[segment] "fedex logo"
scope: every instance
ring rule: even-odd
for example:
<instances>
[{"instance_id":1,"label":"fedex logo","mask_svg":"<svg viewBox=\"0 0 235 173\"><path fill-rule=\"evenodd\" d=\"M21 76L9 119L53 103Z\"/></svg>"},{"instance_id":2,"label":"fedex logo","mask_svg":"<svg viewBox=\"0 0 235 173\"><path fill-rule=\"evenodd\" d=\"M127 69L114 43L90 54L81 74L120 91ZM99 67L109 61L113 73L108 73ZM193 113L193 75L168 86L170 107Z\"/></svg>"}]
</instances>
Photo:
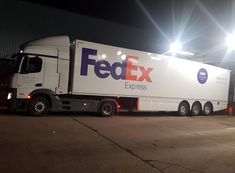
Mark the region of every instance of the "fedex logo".
<instances>
[{"instance_id":1,"label":"fedex logo","mask_svg":"<svg viewBox=\"0 0 235 173\"><path fill-rule=\"evenodd\" d=\"M124 60L121 62L116 62L112 64L105 60L100 60L96 61L96 60L89 57L90 55L97 56L97 50L93 49L86 48L82 48L81 66L81 70L80 74L84 76L87 76L88 72L88 66L94 66L94 71L97 77L102 78L106 78L110 76L110 74L112 78L116 80L120 80L143 81L152 82L152 81L149 75L153 69L153 68L148 67L148 68L141 66L136 65L135 62L138 62L139 57L135 56L127 56L126 60ZM142 75L138 76L136 75L131 72L136 72L140 71ZM121 68L121 72L117 73L117 68Z\"/></svg>"}]
</instances>

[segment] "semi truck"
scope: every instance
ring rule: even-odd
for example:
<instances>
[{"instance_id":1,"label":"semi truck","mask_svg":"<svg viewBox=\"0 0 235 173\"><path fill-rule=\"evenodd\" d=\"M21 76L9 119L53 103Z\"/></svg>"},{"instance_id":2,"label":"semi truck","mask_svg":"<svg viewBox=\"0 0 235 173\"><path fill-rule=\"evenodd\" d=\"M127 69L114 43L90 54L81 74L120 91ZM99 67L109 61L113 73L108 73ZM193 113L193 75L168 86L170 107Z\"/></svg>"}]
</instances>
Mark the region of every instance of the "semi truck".
<instances>
[{"instance_id":1,"label":"semi truck","mask_svg":"<svg viewBox=\"0 0 235 173\"><path fill-rule=\"evenodd\" d=\"M126 110L151 112L164 111L175 111L182 115L197 115L201 114L208 115L215 111L227 109L230 77L230 71L219 67L179 58L173 56L169 56L107 45L77 39L71 43L68 36L53 36L35 40L25 43L20 46L20 52L13 55L9 58L1 59L0 63L2 74L0 77L1 83L0 87L1 103L5 104L10 111L27 111L32 115L41 115L50 112L63 112L80 111L97 112L104 116L110 116L116 113L120 110Z\"/></svg>"}]
</instances>

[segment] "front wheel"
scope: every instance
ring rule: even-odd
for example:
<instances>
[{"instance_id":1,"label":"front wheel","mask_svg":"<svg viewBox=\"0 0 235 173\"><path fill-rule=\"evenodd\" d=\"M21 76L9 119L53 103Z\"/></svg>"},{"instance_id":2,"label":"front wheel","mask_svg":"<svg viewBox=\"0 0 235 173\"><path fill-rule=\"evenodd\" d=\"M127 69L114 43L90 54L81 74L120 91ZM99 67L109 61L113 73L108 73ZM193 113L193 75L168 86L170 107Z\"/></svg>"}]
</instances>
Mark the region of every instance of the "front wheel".
<instances>
[{"instance_id":1,"label":"front wheel","mask_svg":"<svg viewBox=\"0 0 235 173\"><path fill-rule=\"evenodd\" d=\"M46 98L39 96L38 97L32 98L32 99L29 104L28 110L30 115L37 116L44 115L42 114L47 114L49 111L49 102Z\"/></svg>"},{"instance_id":2,"label":"front wheel","mask_svg":"<svg viewBox=\"0 0 235 173\"><path fill-rule=\"evenodd\" d=\"M109 102L103 102L100 107L100 114L105 117L109 117L113 115L115 111L115 106L113 102L107 101Z\"/></svg>"}]
</instances>

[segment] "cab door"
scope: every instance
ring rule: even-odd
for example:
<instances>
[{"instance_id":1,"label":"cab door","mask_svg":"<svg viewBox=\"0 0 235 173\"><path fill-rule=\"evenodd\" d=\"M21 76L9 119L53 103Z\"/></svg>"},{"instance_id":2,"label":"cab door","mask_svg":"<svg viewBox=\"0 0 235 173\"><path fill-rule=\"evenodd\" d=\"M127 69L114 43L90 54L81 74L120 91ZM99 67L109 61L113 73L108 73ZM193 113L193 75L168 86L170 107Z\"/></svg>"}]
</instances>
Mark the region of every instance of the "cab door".
<instances>
[{"instance_id":1,"label":"cab door","mask_svg":"<svg viewBox=\"0 0 235 173\"><path fill-rule=\"evenodd\" d=\"M43 57L44 59L43 67L44 71L43 82L43 88L47 89L51 91L55 92L59 85L59 81L58 64L58 58L52 57Z\"/></svg>"},{"instance_id":2,"label":"cab door","mask_svg":"<svg viewBox=\"0 0 235 173\"><path fill-rule=\"evenodd\" d=\"M17 98L27 98L27 97L33 90L43 88L43 83L44 63L44 58L37 55L25 55L23 58L21 65L20 72L18 75L16 83L17 91Z\"/></svg>"}]
</instances>

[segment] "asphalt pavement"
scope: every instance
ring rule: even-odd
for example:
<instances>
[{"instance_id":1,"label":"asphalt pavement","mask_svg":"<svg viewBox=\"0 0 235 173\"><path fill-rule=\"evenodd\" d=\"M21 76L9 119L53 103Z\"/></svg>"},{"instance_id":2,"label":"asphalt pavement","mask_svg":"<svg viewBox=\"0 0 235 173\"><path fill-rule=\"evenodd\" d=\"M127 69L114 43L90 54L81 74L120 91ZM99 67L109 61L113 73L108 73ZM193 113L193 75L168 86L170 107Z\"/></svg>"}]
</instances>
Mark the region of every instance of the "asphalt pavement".
<instances>
[{"instance_id":1,"label":"asphalt pavement","mask_svg":"<svg viewBox=\"0 0 235 173\"><path fill-rule=\"evenodd\" d=\"M42 117L30 117L23 114L16 114L12 115L0 114L0 172L7 173L75 173L142 173L162 172L169 173L207 172L216 173L235 173L235 116L216 115L216 116L179 117L168 114L161 115L152 113L132 114L127 114L123 113L113 117L105 118L90 114L84 114L74 113L69 115L63 114L54 114Z\"/></svg>"}]
</instances>

